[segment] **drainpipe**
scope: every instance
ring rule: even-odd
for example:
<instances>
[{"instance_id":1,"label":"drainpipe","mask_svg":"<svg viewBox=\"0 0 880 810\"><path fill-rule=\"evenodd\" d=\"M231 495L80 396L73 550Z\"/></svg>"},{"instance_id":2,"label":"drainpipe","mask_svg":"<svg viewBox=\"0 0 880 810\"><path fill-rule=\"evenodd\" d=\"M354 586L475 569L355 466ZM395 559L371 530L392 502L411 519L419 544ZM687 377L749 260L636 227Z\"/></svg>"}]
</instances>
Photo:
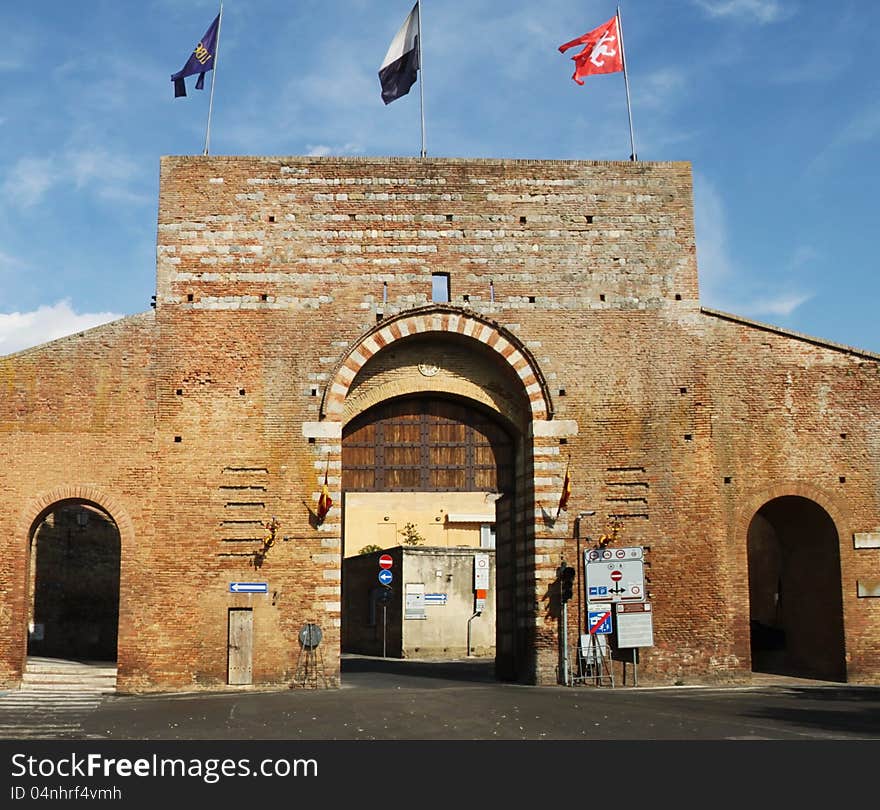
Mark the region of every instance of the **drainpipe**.
<instances>
[{"instance_id":1,"label":"drainpipe","mask_svg":"<svg viewBox=\"0 0 880 810\"><path fill-rule=\"evenodd\" d=\"M481 616L481 611L477 611L468 619L467 626L467 657L471 657L471 623L474 618Z\"/></svg>"}]
</instances>

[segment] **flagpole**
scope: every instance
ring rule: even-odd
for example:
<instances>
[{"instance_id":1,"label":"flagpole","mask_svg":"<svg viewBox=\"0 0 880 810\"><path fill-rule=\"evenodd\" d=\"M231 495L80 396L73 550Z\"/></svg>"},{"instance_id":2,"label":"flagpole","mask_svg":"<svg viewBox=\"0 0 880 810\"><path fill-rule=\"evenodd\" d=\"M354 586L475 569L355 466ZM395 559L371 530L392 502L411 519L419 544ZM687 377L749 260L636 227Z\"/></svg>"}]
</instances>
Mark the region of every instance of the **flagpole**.
<instances>
[{"instance_id":1,"label":"flagpole","mask_svg":"<svg viewBox=\"0 0 880 810\"><path fill-rule=\"evenodd\" d=\"M217 39L215 47L214 63L211 80L211 88L208 113L205 143L203 155L207 157L209 153L210 129L213 103L215 79L218 68L219 54L220 30L222 26L222 18L223 4L221 0L220 5L217 33Z\"/></svg>"},{"instance_id":2,"label":"flagpole","mask_svg":"<svg viewBox=\"0 0 880 810\"><path fill-rule=\"evenodd\" d=\"M627 63L625 53L623 30L620 12L620 8L618 5L617 10L617 19L620 42L626 93L629 122L631 141L631 161L637 161L637 156L634 141L634 133L630 97L630 91L628 79Z\"/></svg>"},{"instance_id":3,"label":"flagpole","mask_svg":"<svg viewBox=\"0 0 880 810\"><path fill-rule=\"evenodd\" d=\"M425 119L424 110L424 78L422 48L422 17L421 0L417 0L418 12L418 55L420 78L419 76L420 99L421 129L421 159L426 157Z\"/></svg>"}]
</instances>

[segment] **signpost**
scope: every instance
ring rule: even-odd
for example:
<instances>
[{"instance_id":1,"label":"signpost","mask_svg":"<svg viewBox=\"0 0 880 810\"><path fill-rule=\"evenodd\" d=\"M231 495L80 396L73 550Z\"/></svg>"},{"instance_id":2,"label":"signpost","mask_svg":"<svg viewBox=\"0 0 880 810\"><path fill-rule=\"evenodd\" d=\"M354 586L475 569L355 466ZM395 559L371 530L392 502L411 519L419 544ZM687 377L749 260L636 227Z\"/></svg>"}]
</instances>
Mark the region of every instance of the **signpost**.
<instances>
[{"instance_id":1,"label":"signpost","mask_svg":"<svg viewBox=\"0 0 880 810\"><path fill-rule=\"evenodd\" d=\"M640 547L639 549L607 549L586 551L584 561L588 603L593 602L643 601L645 597L644 570ZM614 556L620 552L622 556Z\"/></svg>"},{"instance_id":2,"label":"signpost","mask_svg":"<svg viewBox=\"0 0 880 810\"><path fill-rule=\"evenodd\" d=\"M615 645L618 649L633 647L634 676L637 684L637 648L641 646L653 646L650 605L646 600L644 569L644 547L636 546L617 548L595 548L584 551L583 561L589 636L595 655L597 642L609 633L616 632Z\"/></svg>"},{"instance_id":3,"label":"signpost","mask_svg":"<svg viewBox=\"0 0 880 810\"><path fill-rule=\"evenodd\" d=\"M638 647L653 647L653 630L651 602L634 602L632 603L620 603L616 604L617 634L617 645L619 649L633 648L633 665L634 685L638 686L637 673Z\"/></svg>"},{"instance_id":4,"label":"signpost","mask_svg":"<svg viewBox=\"0 0 880 810\"><path fill-rule=\"evenodd\" d=\"M382 657L386 658L386 639L387 617L387 604L389 600L391 583L394 579L391 570L393 563L393 558L388 554L381 554L378 561L380 569L378 576L378 582L388 590L381 595L385 598L381 599L383 619L383 639L382 643L383 651Z\"/></svg>"}]
</instances>

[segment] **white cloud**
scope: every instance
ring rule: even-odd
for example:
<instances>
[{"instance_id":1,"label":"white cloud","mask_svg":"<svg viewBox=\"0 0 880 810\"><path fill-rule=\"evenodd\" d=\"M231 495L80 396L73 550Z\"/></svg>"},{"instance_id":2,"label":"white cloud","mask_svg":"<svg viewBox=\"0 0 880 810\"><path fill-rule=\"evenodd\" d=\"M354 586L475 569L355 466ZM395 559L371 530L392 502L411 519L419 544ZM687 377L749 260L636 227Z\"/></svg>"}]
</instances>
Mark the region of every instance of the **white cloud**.
<instances>
[{"instance_id":1,"label":"white cloud","mask_svg":"<svg viewBox=\"0 0 880 810\"><path fill-rule=\"evenodd\" d=\"M720 291L731 274L731 265L728 254L726 217L722 199L710 182L702 175L694 174L694 211L698 266L702 300L710 307L726 308L721 298Z\"/></svg>"},{"instance_id":2,"label":"white cloud","mask_svg":"<svg viewBox=\"0 0 880 810\"><path fill-rule=\"evenodd\" d=\"M763 24L775 22L790 16L790 12L777 0L694 0L696 4L712 17L721 18L733 17L743 19L752 19Z\"/></svg>"},{"instance_id":3,"label":"white cloud","mask_svg":"<svg viewBox=\"0 0 880 810\"><path fill-rule=\"evenodd\" d=\"M752 278L745 268L736 266L729 256L728 233L725 208L722 197L705 177L697 174L694 179L694 205L698 266L702 302L708 307L753 318L790 316L800 306L813 297L813 293L793 288L789 283L782 292L778 289L784 282L779 281L769 282ZM800 246L794 250L787 266L789 272L796 271L816 258L816 253L810 246Z\"/></svg>"},{"instance_id":4,"label":"white cloud","mask_svg":"<svg viewBox=\"0 0 880 810\"><path fill-rule=\"evenodd\" d=\"M91 328L124 317L120 314L110 312L88 313L77 313L72 309L69 301L63 300L51 305L44 305L33 311L0 314L0 356L15 352Z\"/></svg>"},{"instance_id":5,"label":"white cloud","mask_svg":"<svg viewBox=\"0 0 880 810\"><path fill-rule=\"evenodd\" d=\"M310 156L322 157L331 156L355 155L360 154L363 150L359 144L353 143L347 143L338 146L334 146L325 144L310 144L306 146L305 155Z\"/></svg>"},{"instance_id":6,"label":"white cloud","mask_svg":"<svg viewBox=\"0 0 880 810\"><path fill-rule=\"evenodd\" d=\"M99 197L115 201L140 203L149 202L151 198L131 190L130 186L137 183L139 171L137 164L127 158L102 149L91 149L79 150L69 149L64 154L42 158L26 157L16 162L10 170L2 186L2 195L13 205L24 208L32 207L40 202L50 189L60 185L71 184L77 189L90 189Z\"/></svg>"},{"instance_id":7,"label":"white cloud","mask_svg":"<svg viewBox=\"0 0 880 810\"><path fill-rule=\"evenodd\" d=\"M3 196L15 204L22 207L29 207L37 204L57 180L52 158L22 158L16 162L8 174L2 188Z\"/></svg>"},{"instance_id":8,"label":"white cloud","mask_svg":"<svg viewBox=\"0 0 880 810\"><path fill-rule=\"evenodd\" d=\"M0 251L0 272L9 269L13 269L20 268L25 266L25 262L19 258L8 253Z\"/></svg>"},{"instance_id":9,"label":"white cloud","mask_svg":"<svg viewBox=\"0 0 880 810\"><path fill-rule=\"evenodd\" d=\"M652 72L641 80L639 93L637 97L639 106L654 109L667 109L677 102L686 86L686 80L683 71L675 68L665 68Z\"/></svg>"},{"instance_id":10,"label":"white cloud","mask_svg":"<svg viewBox=\"0 0 880 810\"><path fill-rule=\"evenodd\" d=\"M744 309L748 315L759 316L763 315L776 316L789 316L799 307L813 297L811 293L785 292L772 295L767 295L754 298L744 304Z\"/></svg>"}]
</instances>

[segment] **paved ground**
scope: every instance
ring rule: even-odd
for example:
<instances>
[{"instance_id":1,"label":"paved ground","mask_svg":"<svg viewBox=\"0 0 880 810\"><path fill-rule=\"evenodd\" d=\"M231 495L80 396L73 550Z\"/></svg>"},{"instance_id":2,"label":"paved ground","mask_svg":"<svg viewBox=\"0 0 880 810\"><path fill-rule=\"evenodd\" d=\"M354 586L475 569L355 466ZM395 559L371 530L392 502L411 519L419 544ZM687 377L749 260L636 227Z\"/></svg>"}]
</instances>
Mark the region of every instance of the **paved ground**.
<instances>
[{"instance_id":1,"label":"paved ground","mask_svg":"<svg viewBox=\"0 0 880 810\"><path fill-rule=\"evenodd\" d=\"M0 694L0 739L28 738L98 740L810 740L880 740L880 689L769 677L751 687L530 687L499 683L492 679L491 665L474 660L440 663L347 657L343 664L343 686L338 689L296 689L141 696L105 695L87 706L72 704L67 713L56 703L42 705L36 695L28 708L15 693Z\"/></svg>"}]
</instances>

